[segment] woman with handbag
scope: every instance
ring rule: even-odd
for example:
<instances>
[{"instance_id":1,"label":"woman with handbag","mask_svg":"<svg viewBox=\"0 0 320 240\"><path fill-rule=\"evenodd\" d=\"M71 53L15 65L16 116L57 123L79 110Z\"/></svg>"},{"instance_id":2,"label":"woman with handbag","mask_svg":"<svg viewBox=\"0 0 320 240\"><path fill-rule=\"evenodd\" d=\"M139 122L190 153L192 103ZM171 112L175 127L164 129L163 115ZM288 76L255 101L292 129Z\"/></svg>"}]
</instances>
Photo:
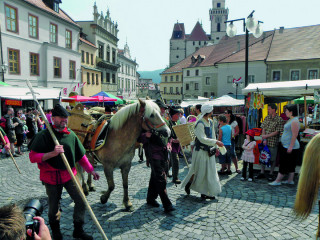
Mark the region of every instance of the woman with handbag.
<instances>
[{"instance_id":1,"label":"woman with handbag","mask_svg":"<svg viewBox=\"0 0 320 240\"><path fill-rule=\"evenodd\" d=\"M213 108L210 104L206 104L201 107L201 114L197 122L196 121L194 132L196 136L192 158L192 164L186 177L182 183L182 187L184 187L187 194L189 195L191 189L201 194L201 199L215 199L215 196L221 192L221 187L216 167L215 155L210 153L210 148L217 146L221 147L225 145L220 141L216 140L216 135L213 128L213 121L208 117L212 115Z\"/></svg>"}]
</instances>

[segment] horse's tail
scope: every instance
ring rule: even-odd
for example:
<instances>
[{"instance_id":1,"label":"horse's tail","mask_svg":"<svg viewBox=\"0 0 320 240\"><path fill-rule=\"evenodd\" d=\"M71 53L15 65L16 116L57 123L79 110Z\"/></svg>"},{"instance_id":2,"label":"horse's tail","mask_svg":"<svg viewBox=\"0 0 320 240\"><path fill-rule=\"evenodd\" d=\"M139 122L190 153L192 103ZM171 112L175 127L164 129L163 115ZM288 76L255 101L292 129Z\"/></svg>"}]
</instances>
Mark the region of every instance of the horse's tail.
<instances>
[{"instance_id":1,"label":"horse's tail","mask_svg":"<svg viewBox=\"0 0 320 240\"><path fill-rule=\"evenodd\" d=\"M320 133L319 135L314 136L312 140L307 145L304 153L302 166L301 169L296 197L294 208L295 213L298 217L307 218L309 215L317 199L318 195L319 184L320 178L320 156L319 152L320 142Z\"/></svg>"}]
</instances>

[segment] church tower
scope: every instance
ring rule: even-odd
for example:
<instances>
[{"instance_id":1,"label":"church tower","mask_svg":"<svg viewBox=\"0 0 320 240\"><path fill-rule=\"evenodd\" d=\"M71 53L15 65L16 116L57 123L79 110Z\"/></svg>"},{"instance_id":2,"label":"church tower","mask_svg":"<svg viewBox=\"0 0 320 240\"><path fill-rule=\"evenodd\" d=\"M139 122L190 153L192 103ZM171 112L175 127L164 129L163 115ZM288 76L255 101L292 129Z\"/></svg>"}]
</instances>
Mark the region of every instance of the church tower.
<instances>
[{"instance_id":1,"label":"church tower","mask_svg":"<svg viewBox=\"0 0 320 240\"><path fill-rule=\"evenodd\" d=\"M225 0L212 0L213 7L209 10L211 25L211 39L214 44L218 43L222 37L226 35L226 30L227 24L224 22L228 20L229 9L227 8L226 10L225 5Z\"/></svg>"}]
</instances>

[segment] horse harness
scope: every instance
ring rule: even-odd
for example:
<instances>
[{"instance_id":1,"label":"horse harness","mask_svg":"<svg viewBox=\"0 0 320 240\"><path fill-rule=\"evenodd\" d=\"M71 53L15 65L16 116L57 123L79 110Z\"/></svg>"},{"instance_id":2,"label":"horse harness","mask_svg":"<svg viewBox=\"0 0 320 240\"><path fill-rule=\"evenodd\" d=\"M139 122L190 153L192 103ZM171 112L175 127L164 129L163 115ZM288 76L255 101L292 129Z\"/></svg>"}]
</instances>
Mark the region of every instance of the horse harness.
<instances>
[{"instance_id":1,"label":"horse harness","mask_svg":"<svg viewBox=\"0 0 320 240\"><path fill-rule=\"evenodd\" d=\"M165 125L166 123L164 122L160 124L156 125L152 124L150 120L144 116L145 107L141 107L139 111L139 116L141 117L141 121L144 122L145 122L146 125L151 132L154 133L157 131L155 130Z\"/></svg>"}]
</instances>

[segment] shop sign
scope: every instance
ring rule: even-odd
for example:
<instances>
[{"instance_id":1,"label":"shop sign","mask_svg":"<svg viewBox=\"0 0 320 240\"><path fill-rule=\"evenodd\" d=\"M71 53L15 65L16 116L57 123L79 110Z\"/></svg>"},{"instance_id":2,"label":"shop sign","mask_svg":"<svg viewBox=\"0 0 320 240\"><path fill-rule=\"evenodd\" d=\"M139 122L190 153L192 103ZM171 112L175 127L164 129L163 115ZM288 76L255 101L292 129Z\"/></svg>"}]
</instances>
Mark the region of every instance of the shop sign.
<instances>
[{"instance_id":1,"label":"shop sign","mask_svg":"<svg viewBox=\"0 0 320 240\"><path fill-rule=\"evenodd\" d=\"M6 99L5 101L5 105L16 106L22 106L22 100L16 100Z\"/></svg>"}]
</instances>

